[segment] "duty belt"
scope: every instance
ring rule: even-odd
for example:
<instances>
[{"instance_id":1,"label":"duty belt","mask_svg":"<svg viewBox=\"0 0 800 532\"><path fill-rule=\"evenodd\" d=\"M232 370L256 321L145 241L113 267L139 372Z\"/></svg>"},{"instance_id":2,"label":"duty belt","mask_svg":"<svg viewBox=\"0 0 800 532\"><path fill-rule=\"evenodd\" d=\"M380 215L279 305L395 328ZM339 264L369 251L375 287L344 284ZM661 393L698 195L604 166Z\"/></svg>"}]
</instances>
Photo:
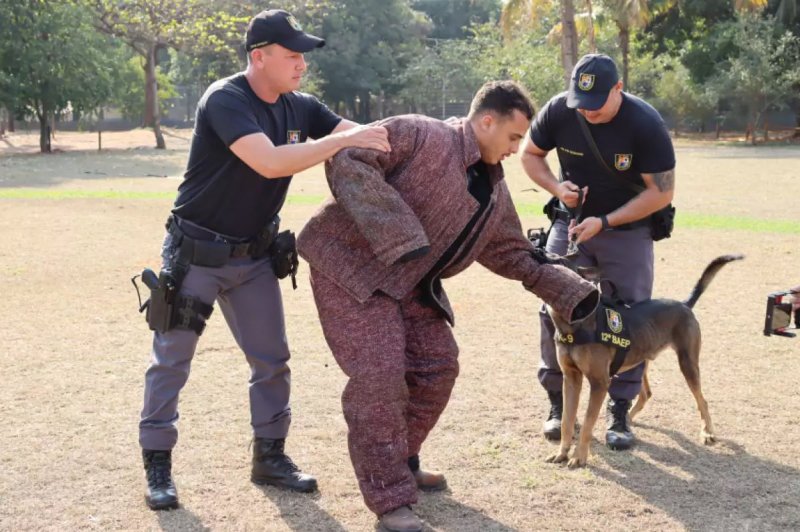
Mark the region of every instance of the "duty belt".
<instances>
[{"instance_id":1,"label":"duty belt","mask_svg":"<svg viewBox=\"0 0 800 532\"><path fill-rule=\"evenodd\" d=\"M268 225L256 238L237 241L213 231L194 225L181 226L175 216L171 215L168 219L166 225L167 231L176 238L176 245L181 249L179 253L186 263L209 267L220 267L226 264L229 259L250 257L256 259L265 257L277 231L279 220L277 216Z\"/></svg>"}]
</instances>

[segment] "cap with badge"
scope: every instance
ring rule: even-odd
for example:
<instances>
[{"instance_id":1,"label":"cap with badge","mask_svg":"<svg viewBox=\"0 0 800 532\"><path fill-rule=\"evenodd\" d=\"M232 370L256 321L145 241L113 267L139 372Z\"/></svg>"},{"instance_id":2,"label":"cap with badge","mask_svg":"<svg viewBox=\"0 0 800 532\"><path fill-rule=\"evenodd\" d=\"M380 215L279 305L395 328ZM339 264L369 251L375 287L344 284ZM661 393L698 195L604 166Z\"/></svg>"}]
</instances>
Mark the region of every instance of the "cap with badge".
<instances>
[{"instance_id":1,"label":"cap with badge","mask_svg":"<svg viewBox=\"0 0 800 532\"><path fill-rule=\"evenodd\" d=\"M284 10L274 9L263 11L251 19L248 25L245 36L245 48L248 53L254 49L272 44L278 44L294 52L305 53L325 45L324 39L305 33L300 25L293 15Z\"/></svg>"},{"instance_id":2,"label":"cap with badge","mask_svg":"<svg viewBox=\"0 0 800 532\"><path fill-rule=\"evenodd\" d=\"M602 107L608 99L609 92L620 80L615 62L609 56L602 54L587 54L581 58L574 68L571 76L567 99L567 107L574 109L596 110Z\"/></svg>"}]
</instances>

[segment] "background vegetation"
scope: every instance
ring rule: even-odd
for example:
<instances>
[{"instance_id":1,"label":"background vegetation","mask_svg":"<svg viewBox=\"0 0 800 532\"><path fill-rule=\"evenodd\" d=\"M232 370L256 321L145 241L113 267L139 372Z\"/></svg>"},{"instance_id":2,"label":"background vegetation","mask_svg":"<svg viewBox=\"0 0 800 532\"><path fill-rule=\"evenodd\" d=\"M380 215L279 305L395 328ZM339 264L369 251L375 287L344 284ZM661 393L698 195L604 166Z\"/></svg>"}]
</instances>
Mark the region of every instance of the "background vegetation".
<instances>
[{"instance_id":1,"label":"background vegetation","mask_svg":"<svg viewBox=\"0 0 800 532\"><path fill-rule=\"evenodd\" d=\"M649 100L661 111L675 132L739 128L754 142L767 136L769 127L800 127L800 21L796 0L286 0L269 4L292 11L309 31L327 38L327 47L308 55L311 64L306 89L318 95L338 112L363 123L396 113L416 112L441 117L462 113L474 90L487 79L511 78L525 83L539 105L565 88L565 80L577 58L586 52L600 51L617 58L628 90ZM183 105L189 118L198 97L210 82L244 68L243 33L255 7L244 0L0 0L0 102L2 129L14 130L16 120L31 119L39 123L42 151L50 151L50 138L55 121L71 121L90 127L111 106L135 124L153 128L157 148L166 146L159 121L170 106Z\"/></svg>"}]
</instances>

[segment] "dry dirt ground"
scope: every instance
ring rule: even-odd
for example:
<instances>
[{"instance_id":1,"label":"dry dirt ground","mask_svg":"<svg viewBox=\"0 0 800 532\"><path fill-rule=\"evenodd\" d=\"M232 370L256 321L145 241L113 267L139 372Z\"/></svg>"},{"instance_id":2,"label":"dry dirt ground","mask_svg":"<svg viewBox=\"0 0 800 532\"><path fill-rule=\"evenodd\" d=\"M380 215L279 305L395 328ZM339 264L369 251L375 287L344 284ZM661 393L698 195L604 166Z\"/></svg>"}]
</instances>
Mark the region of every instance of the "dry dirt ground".
<instances>
[{"instance_id":1,"label":"dry dirt ground","mask_svg":"<svg viewBox=\"0 0 800 532\"><path fill-rule=\"evenodd\" d=\"M362 503L349 461L339 397L345 381L322 337L304 268L298 291L283 283L289 341L293 351L293 425L287 448L296 461L319 478L321 490L317 495L289 494L249 483L248 367L219 315L213 315L195 358L192 375L182 395L179 445L174 452L174 470L182 502L180 511L154 513L145 508L137 425L151 335L137 310L130 277L146 266L156 266L164 221L186 158L188 131L170 132L168 151L155 151L147 131L104 136L104 145L117 148L97 154L92 135L59 134L56 145L67 151L49 156L29 154L36 141L19 134L0 142L0 281L5 293L0 311L0 524L1 530L271 530L321 531L372 530L374 519ZM685 298L707 262L722 253L741 252L748 258L723 270L696 308L705 339L701 362L704 388L720 441L706 448L698 440L699 417L672 353L666 351L650 370L654 396L634 427L640 443L630 452L612 452L602 447L603 428L597 428L588 469L570 470L543 462L555 448L539 434L547 399L536 379L539 301L516 283L501 279L476 266L445 284L456 309L461 372L449 407L423 449L423 464L447 472L450 488L445 494L421 495L417 508L430 530L454 531L569 530L797 530L800 526L800 393L800 340L761 335L766 294L798 284L800 248L800 148L759 148L680 144L676 204L681 215L673 238L657 244L656 295ZM284 214L285 226L300 229L326 191L319 169L296 176ZM507 164L511 191L519 204L541 205L544 195L531 192L516 159ZM747 222L728 229L697 220L700 214ZM541 215L523 215L525 227L542 224Z\"/></svg>"}]
</instances>

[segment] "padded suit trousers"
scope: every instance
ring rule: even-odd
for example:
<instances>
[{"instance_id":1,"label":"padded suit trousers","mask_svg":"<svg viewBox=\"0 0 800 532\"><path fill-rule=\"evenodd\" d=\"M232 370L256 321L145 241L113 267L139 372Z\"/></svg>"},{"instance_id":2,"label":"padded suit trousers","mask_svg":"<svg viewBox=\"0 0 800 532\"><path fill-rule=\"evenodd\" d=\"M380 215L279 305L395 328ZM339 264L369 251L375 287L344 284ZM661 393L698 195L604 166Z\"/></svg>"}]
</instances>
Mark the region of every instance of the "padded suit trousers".
<instances>
[{"instance_id":1,"label":"padded suit trousers","mask_svg":"<svg viewBox=\"0 0 800 532\"><path fill-rule=\"evenodd\" d=\"M364 303L360 303L322 274L312 268L311 277L314 295L324 335L336 361L348 378L342 397L342 408L348 428L349 452L361 492L368 508L378 515L417 501L417 485L407 463L408 458L419 453L421 446L447 404L458 372L458 349L448 323L439 312L422 304L419 298L421 292L418 288L399 301L378 292Z\"/></svg>"}]
</instances>

